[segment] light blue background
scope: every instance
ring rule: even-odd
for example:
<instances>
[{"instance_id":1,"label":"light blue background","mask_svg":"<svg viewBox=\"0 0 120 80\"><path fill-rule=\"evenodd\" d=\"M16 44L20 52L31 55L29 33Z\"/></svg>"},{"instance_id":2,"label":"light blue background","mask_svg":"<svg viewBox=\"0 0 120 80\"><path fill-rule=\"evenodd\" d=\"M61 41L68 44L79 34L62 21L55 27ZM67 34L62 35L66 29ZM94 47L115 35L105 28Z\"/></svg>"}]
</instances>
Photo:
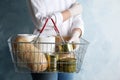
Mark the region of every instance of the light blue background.
<instances>
[{"instance_id":1,"label":"light blue background","mask_svg":"<svg viewBox=\"0 0 120 80\"><path fill-rule=\"evenodd\" d=\"M83 65L78 77L76 75L75 80L120 80L119 74L120 76L120 69L119 71L120 65L120 47L119 49L120 41L120 35L119 37L120 31L120 5L120 0L79 0L83 6L83 17L85 24L85 32L83 36L83 38L84 38L90 42L90 44L87 50L86 56L85 56ZM13 65L11 61L11 57L8 48L7 41L8 37L12 35L12 34L25 33L32 33L33 27L33 25L29 14L27 8L25 0L0 0L0 80L31 80L31 76L28 74L15 73Z\"/></svg>"}]
</instances>

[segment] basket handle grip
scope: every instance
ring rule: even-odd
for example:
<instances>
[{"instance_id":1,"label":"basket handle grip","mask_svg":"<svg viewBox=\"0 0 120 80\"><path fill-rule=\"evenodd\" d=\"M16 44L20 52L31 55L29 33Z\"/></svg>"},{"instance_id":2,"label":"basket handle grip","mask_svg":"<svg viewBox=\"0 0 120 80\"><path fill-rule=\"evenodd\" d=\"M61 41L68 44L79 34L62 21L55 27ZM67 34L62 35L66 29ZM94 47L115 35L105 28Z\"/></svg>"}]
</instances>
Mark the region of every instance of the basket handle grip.
<instances>
[{"instance_id":1,"label":"basket handle grip","mask_svg":"<svg viewBox=\"0 0 120 80\"><path fill-rule=\"evenodd\" d=\"M57 27L55 22L54 21L50 16L49 18L47 18L42 28L43 29L38 29L38 30L40 33L41 34L44 30L49 19L51 20L54 26L54 30L58 33L60 34L60 33Z\"/></svg>"},{"instance_id":2,"label":"basket handle grip","mask_svg":"<svg viewBox=\"0 0 120 80\"><path fill-rule=\"evenodd\" d=\"M64 43L65 43L65 42L58 29L55 22L54 21L51 17L48 17L45 22L45 23L42 28L43 29L38 29L38 30L40 33L41 34L44 30L49 19L51 20L54 26L54 30L55 30L58 36L60 36L60 37Z\"/></svg>"}]
</instances>

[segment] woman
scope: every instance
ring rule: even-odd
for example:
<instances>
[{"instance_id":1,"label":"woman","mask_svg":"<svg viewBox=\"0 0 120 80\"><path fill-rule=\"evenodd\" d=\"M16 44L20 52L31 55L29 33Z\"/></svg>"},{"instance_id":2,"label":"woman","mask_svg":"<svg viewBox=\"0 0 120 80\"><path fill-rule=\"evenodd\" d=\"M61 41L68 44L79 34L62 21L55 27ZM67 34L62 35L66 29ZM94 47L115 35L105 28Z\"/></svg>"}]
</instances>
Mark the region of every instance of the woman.
<instances>
[{"instance_id":1,"label":"woman","mask_svg":"<svg viewBox=\"0 0 120 80\"><path fill-rule=\"evenodd\" d=\"M40 29L44 24L47 18L50 17L54 20L62 36L71 36L71 40L70 38L69 42L74 42L78 41L81 36L82 35L84 30L83 23L82 18L81 20L81 15L82 9L80 4L75 0L28 0L28 6L30 10L31 16L32 14L32 19L34 23L35 26ZM32 76L33 80L73 80L73 78L74 74L72 73L57 73L59 74L55 73L32 73ZM43 31L42 35L48 35L46 36L52 35L56 35L56 32L54 30L53 26L54 26L52 22L49 20L44 31ZM34 34L38 34L39 33L37 29L35 29Z\"/></svg>"}]
</instances>

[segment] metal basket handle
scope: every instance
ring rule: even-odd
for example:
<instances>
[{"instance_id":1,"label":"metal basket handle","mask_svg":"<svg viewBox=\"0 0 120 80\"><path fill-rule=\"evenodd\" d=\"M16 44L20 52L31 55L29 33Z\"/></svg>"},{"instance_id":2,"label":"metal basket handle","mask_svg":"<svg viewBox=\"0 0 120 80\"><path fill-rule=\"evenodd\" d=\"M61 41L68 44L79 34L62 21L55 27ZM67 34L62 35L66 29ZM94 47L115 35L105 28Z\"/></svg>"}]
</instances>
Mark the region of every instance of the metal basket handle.
<instances>
[{"instance_id":1,"label":"metal basket handle","mask_svg":"<svg viewBox=\"0 0 120 80\"><path fill-rule=\"evenodd\" d=\"M58 29L55 22L54 21L51 17L48 17L45 22L45 23L42 28L43 29L38 29L39 33L39 34L36 39L35 42L36 42L40 35L44 30L49 19L51 20L54 26L54 29L58 36L60 36L60 37L64 44L65 42Z\"/></svg>"}]
</instances>

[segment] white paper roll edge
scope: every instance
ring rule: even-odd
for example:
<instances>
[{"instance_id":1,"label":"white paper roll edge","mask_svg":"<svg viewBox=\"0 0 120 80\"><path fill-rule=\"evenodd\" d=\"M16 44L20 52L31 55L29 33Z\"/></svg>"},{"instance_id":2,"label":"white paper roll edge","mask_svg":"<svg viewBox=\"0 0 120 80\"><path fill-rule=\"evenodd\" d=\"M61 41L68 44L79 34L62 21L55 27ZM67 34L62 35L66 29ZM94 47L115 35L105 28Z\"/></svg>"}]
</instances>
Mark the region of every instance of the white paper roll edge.
<instances>
[{"instance_id":1,"label":"white paper roll edge","mask_svg":"<svg viewBox=\"0 0 120 80\"><path fill-rule=\"evenodd\" d=\"M38 38L37 42L40 42L41 44L37 44L35 46L39 49L40 52L51 53L51 52L55 52L55 37L54 36L50 36L50 37L40 37ZM43 43L43 44L42 44Z\"/></svg>"},{"instance_id":2,"label":"white paper roll edge","mask_svg":"<svg viewBox=\"0 0 120 80\"><path fill-rule=\"evenodd\" d=\"M36 37L36 35L30 34L17 34L17 36L21 37L25 37L29 43L31 41Z\"/></svg>"}]
</instances>

